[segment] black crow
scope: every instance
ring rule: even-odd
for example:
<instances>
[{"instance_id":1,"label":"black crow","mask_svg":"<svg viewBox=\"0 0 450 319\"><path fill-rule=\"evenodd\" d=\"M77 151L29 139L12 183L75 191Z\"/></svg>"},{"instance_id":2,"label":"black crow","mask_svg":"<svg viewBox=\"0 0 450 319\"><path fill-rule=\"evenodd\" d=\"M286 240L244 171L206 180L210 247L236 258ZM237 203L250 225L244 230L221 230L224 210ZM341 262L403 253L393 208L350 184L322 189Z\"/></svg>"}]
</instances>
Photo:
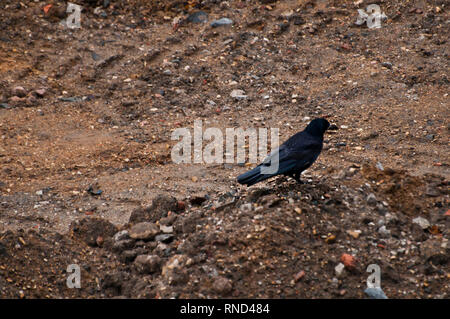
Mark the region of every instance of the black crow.
<instances>
[{"instance_id":1,"label":"black crow","mask_svg":"<svg viewBox=\"0 0 450 319\"><path fill-rule=\"evenodd\" d=\"M278 148L274 151L259 165L253 169L237 177L237 181L241 184L249 186L277 175L284 175L292 177L298 182L300 182L300 174L305 170L311 166L318 157L322 150L323 144L323 136L326 130L329 128L330 124L326 119L320 118L311 121L304 131L297 133L291 137Z\"/></svg>"}]
</instances>

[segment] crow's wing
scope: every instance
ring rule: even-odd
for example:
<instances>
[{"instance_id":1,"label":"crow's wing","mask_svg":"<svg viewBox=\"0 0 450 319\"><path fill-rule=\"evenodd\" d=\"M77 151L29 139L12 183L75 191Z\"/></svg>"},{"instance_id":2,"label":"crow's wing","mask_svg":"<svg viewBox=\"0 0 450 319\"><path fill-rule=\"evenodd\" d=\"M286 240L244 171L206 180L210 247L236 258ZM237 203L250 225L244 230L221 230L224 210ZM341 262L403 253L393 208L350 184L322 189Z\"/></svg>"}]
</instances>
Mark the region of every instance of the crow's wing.
<instances>
[{"instance_id":1,"label":"crow's wing","mask_svg":"<svg viewBox=\"0 0 450 319\"><path fill-rule=\"evenodd\" d=\"M304 132L301 132L294 135L278 148L272 152L269 156L267 156L261 165L262 174L264 169L270 174L286 174L293 170L304 170L310 166L318 157L322 149L322 140L315 138ZM276 172L267 170L269 166L278 167Z\"/></svg>"}]
</instances>

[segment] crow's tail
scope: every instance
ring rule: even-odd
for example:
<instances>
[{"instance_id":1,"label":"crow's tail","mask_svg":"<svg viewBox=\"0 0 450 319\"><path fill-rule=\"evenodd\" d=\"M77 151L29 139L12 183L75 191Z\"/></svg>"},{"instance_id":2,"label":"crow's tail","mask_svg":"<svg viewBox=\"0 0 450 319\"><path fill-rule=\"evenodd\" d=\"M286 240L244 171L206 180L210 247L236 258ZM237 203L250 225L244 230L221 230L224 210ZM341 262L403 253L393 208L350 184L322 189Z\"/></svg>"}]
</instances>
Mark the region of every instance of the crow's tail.
<instances>
[{"instance_id":1,"label":"crow's tail","mask_svg":"<svg viewBox=\"0 0 450 319\"><path fill-rule=\"evenodd\" d=\"M261 174L261 168L262 167L258 166L253 169L237 177L237 181L241 184L246 184L244 185L250 186L276 175L277 174Z\"/></svg>"}]
</instances>

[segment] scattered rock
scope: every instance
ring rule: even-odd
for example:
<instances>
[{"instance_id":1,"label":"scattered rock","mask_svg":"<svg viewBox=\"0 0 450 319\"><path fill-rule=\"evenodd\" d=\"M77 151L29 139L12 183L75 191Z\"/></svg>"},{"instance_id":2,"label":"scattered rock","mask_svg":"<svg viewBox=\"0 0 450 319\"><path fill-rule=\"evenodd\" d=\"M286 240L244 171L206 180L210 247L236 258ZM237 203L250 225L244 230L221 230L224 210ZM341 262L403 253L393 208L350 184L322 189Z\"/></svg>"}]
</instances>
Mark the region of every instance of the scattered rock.
<instances>
[{"instance_id":1,"label":"scattered rock","mask_svg":"<svg viewBox=\"0 0 450 319\"><path fill-rule=\"evenodd\" d=\"M214 28L217 27L222 26L229 25L233 24L233 21L230 19L226 18L222 18L217 20L212 21L210 25Z\"/></svg>"},{"instance_id":2,"label":"scattered rock","mask_svg":"<svg viewBox=\"0 0 450 319\"><path fill-rule=\"evenodd\" d=\"M231 97L237 100L242 100L247 98L247 95L245 95L245 91L238 89L236 89L232 91L230 95Z\"/></svg>"},{"instance_id":3,"label":"scattered rock","mask_svg":"<svg viewBox=\"0 0 450 319\"><path fill-rule=\"evenodd\" d=\"M137 271L144 274L145 273L153 273L159 271L161 264L161 259L159 256L155 255L138 255L134 261Z\"/></svg>"},{"instance_id":4,"label":"scattered rock","mask_svg":"<svg viewBox=\"0 0 450 319\"><path fill-rule=\"evenodd\" d=\"M170 234L173 233L173 226L170 226L160 225L160 229L162 233L166 234Z\"/></svg>"},{"instance_id":5,"label":"scattered rock","mask_svg":"<svg viewBox=\"0 0 450 319\"><path fill-rule=\"evenodd\" d=\"M187 21L191 23L203 23L207 21L208 20L208 16L206 12L201 11L197 11L189 15L186 20Z\"/></svg>"},{"instance_id":6,"label":"scattered rock","mask_svg":"<svg viewBox=\"0 0 450 319\"><path fill-rule=\"evenodd\" d=\"M160 235L156 235L155 240L161 242L165 243L169 243L173 240L174 236L171 234L158 234Z\"/></svg>"},{"instance_id":7,"label":"scattered rock","mask_svg":"<svg viewBox=\"0 0 450 319\"><path fill-rule=\"evenodd\" d=\"M387 229L385 225L381 226L378 230L378 232L382 237L386 238L391 236L391 231Z\"/></svg>"},{"instance_id":8,"label":"scattered rock","mask_svg":"<svg viewBox=\"0 0 450 319\"><path fill-rule=\"evenodd\" d=\"M216 278L215 279L213 283L213 290L217 293L222 296L225 296L231 293L232 289L232 282L231 280L221 276L220 276Z\"/></svg>"},{"instance_id":9,"label":"scattered rock","mask_svg":"<svg viewBox=\"0 0 450 319\"><path fill-rule=\"evenodd\" d=\"M347 254L342 254L340 261L341 259L341 261L347 269L354 269L356 265L356 259L354 256Z\"/></svg>"},{"instance_id":10,"label":"scattered rock","mask_svg":"<svg viewBox=\"0 0 450 319\"><path fill-rule=\"evenodd\" d=\"M159 227L156 224L148 222L143 222L136 224L129 229L129 234L132 239L136 239L149 240L153 239L160 231Z\"/></svg>"},{"instance_id":11,"label":"scattered rock","mask_svg":"<svg viewBox=\"0 0 450 319\"><path fill-rule=\"evenodd\" d=\"M171 285L176 285L185 283L189 280L189 276L185 268L185 267L190 265L193 261L185 255L176 255L171 257L163 267L162 270L162 275L167 282Z\"/></svg>"},{"instance_id":12,"label":"scattered rock","mask_svg":"<svg viewBox=\"0 0 450 319\"><path fill-rule=\"evenodd\" d=\"M130 239L128 230L123 230L121 231L120 231L115 234L114 233L113 240L116 242L123 240Z\"/></svg>"},{"instance_id":13,"label":"scattered rock","mask_svg":"<svg viewBox=\"0 0 450 319\"><path fill-rule=\"evenodd\" d=\"M21 86L17 86L13 88L11 93L12 93L13 96L16 96L22 98L26 96L27 95L27 91Z\"/></svg>"},{"instance_id":14,"label":"scattered rock","mask_svg":"<svg viewBox=\"0 0 450 319\"><path fill-rule=\"evenodd\" d=\"M419 225L424 230L430 227L431 226L430 222L426 219L422 217L418 217L414 219L411 221L415 224Z\"/></svg>"},{"instance_id":15,"label":"scattered rock","mask_svg":"<svg viewBox=\"0 0 450 319\"><path fill-rule=\"evenodd\" d=\"M335 272L337 277L340 278L344 274L345 266L343 263L339 263L335 268Z\"/></svg>"},{"instance_id":16,"label":"scattered rock","mask_svg":"<svg viewBox=\"0 0 450 319\"><path fill-rule=\"evenodd\" d=\"M348 234L355 239L356 239L360 236L361 232L361 230L347 230L347 234Z\"/></svg>"},{"instance_id":17,"label":"scattered rock","mask_svg":"<svg viewBox=\"0 0 450 319\"><path fill-rule=\"evenodd\" d=\"M367 197L366 201L367 201L368 204L372 206L376 206L377 202L377 200L374 194L372 193L370 193Z\"/></svg>"}]
</instances>

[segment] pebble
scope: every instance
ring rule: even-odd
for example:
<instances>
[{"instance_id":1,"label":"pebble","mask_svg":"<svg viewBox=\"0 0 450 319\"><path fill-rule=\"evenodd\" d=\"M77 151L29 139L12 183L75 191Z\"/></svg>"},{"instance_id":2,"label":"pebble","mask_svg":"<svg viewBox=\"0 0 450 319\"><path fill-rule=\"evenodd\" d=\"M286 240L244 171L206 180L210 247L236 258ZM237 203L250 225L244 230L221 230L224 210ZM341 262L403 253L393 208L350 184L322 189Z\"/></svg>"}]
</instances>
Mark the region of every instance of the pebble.
<instances>
[{"instance_id":1,"label":"pebble","mask_svg":"<svg viewBox=\"0 0 450 319\"><path fill-rule=\"evenodd\" d=\"M115 242L120 242L118 241L129 239L129 234L128 230L124 230L117 232L113 237L113 238Z\"/></svg>"},{"instance_id":2,"label":"pebble","mask_svg":"<svg viewBox=\"0 0 450 319\"><path fill-rule=\"evenodd\" d=\"M372 206L375 206L377 204L377 200L374 194L372 193L370 193L367 198L367 200L366 198L368 204Z\"/></svg>"},{"instance_id":3,"label":"pebble","mask_svg":"<svg viewBox=\"0 0 450 319\"><path fill-rule=\"evenodd\" d=\"M161 259L159 256L155 255L138 255L135 260L134 263L139 273L153 273L159 270L161 265Z\"/></svg>"},{"instance_id":4,"label":"pebble","mask_svg":"<svg viewBox=\"0 0 450 319\"><path fill-rule=\"evenodd\" d=\"M12 93L14 96L21 97L25 97L27 94L26 90L21 86L17 86L12 89Z\"/></svg>"},{"instance_id":5,"label":"pebble","mask_svg":"<svg viewBox=\"0 0 450 319\"><path fill-rule=\"evenodd\" d=\"M391 69L392 69L393 66L392 63L388 62L382 62L381 65L386 68Z\"/></svg>"},{"instance_id":6,"label":"pebble","mask_svg":"<svg viewBox=\"0 0 450 319\"><path fill-rule=\"evenodd\" d=\"M221 276L220 276L216 278L213 283L213 290L217 293L221 295L225 295L229 294L232 290L232 282L231 280Z\"/></svg>"},{"instance_id":7,"label":"pebble","mask_svg":"<svg viewBox=\"0 0 450 319\"><path fill-rule=\"evenodd\" d=\"M129 231L129 234L131 238L136 239L149 240L154 238L160 231L159 227L156 224L148 222L141 222L131 227Z\"/></svg>"},{"instance_id":8,"label":"pebble","mask_svg":"<svg viewBox=\"0 0 450 319\"><path fill-rule=\"evenodd\" d=\"M44 89L38 89L34 91L38 97L42 97L40 98L44 97L45 93L46 95L46 90Z\"/></svg>"},{"instance_id":9,"label":"pebble","mask_svg":"<svg viewBox=\"0 0 450 319\"><path fill-rule=\"evenodd\" d=\"M378 230L378 233L383 237L389 237L391 235L391 231L387 229L385 225L381 226Z\"/></svg>"},{"instance_id":10,"label":"pebble","mask_svg":"<svg viewBox=\"0 0 450 319\"><path fill-rule=\"evenodd\" d=\"M203 23L207 21L208 20L208 16L206 12L200 11L196 12L195 12L189 15L186 20L191 23Z\"/></svg>"},{"instance_id":11,"label":"pebble","mask_svg":"<svg viewBox=\"0 0 450 319\"><path fill-rule=\"evenodd\" d=\"M422 217L418 217L414 219L411 221L415 224L419 225L424 230L430 227L431 226L430 222L426 219Z\"/></svg>"},{"instance_id":12,"label":"pebble","mask_svg":"<svg viewBox=\"0 0 450 319\"><path fill-rule=\"evenodd\" d=\"M172 241L174 237L172 234L158 234L160 235L156 235L155 240L159 242L168 243Z\"/></svg>"},{"instance_id":13,"label":"pebble","mask_svg":"<svg viewBox=\"0 0 450 319\"><path fill-rule=\"evenodd\" d=\"M247 94L246 96L245 91L238 89L236 89L232 91L230 95L231 97L237 100L242 100L247 98Z\"/></svg>"},{"instance_id":14,"label":"pebble","mask_svg":"<svg viewBox=\"0 0 450 319\"><path fill-rule=\"evenodd\" d=\"M167 234L173 233L173 226L170 226L160 225L160 229L162 233Z\"/></svg>"},{"instance_id":15,"label":"pebble","mask_svg":"<svg viewBox=\"0 0 450 319\"><path fill-rule=\"evenodd\" d=\"M342 276L344 272L345 266L343 263L339 263L335 268L335 272L337 277L341 277Z\"/></svg>"},{"instance_id":16,"label":"pebble","mask_svg":"<svg viewBox=\"0 0 450 319\"><path fill-rule=\"evenodd\" d=\"M342 254L341 258L341 262L343 263L346 268L351 269L355 267L356 263L356 258L354 256L347 254Z\"/></svg>"},{"instance_id":17,"label":"pebble","mask_svg":"<svg viewBox=\"0 0 450 319\"><path fill-rule=\"evenodd\" d=\"M357 239L360 235L361 234L361 230L347 230L347 234L348 234L354 238Z\"/></svg>"},{"instance_id":18,"label":"pebble","mask_svg":"<svg viewBox=\"0 0 450 319\"><path fill-rule=\"evenodd\" d=\"M227 25L233 24L233 21L230 19L226 18L222 18L217 20L212 21L210 25L214 28L215 27Z\"/></svg>"}]
</instances>

